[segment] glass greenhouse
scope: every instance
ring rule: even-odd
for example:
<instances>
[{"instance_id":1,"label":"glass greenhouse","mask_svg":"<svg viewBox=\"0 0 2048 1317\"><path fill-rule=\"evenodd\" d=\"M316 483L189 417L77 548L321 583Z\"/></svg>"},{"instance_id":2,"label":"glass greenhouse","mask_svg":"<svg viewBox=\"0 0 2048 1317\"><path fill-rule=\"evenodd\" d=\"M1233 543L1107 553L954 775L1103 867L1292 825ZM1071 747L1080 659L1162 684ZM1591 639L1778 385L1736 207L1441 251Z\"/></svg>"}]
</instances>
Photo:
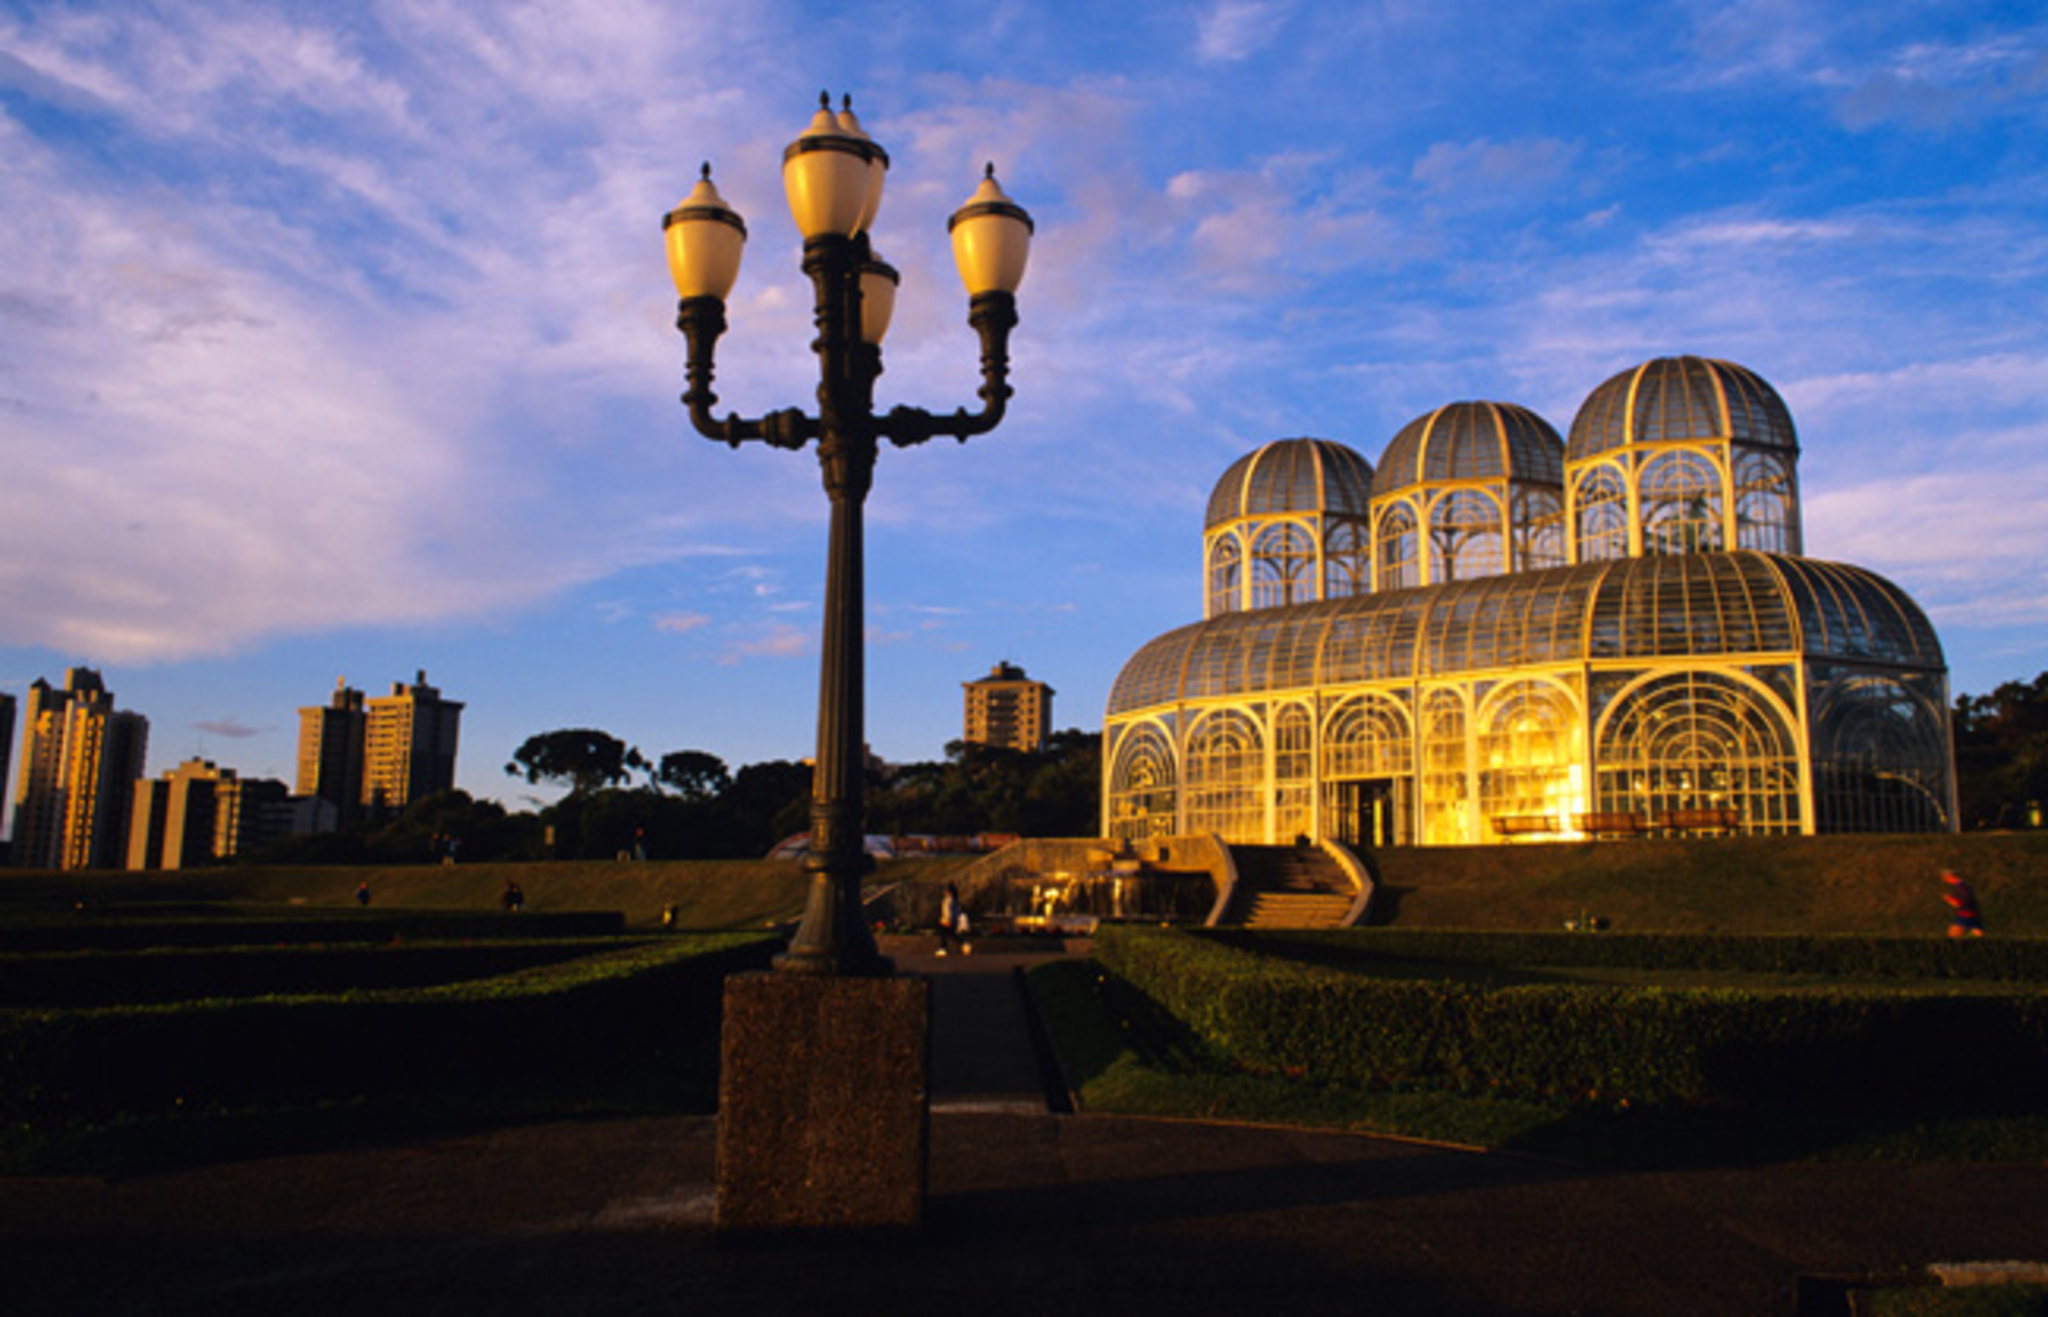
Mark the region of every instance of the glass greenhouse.
<instances>
[{"instance_id":1,"label":"glass greenhouse","mask_svg":"<svg viewBox=\"0 0 2048 1317\"><path fill-rule=\"evenodd\" d=\"M1688 357L1652 361L1607 381L1585 401L1566 445L1536 413L1508 403L1452 403L1401 429L1376 471L1357 453L1325 439L1278 440L1234 463L1211 496L1204 538L1206 619L1152 640L1125 665L1111 692L1105 726L1104 830L1118 839L1210 832L1237 844L1329 838L1357 844L1458 844L1625 836L1947 830L1955 826L1946 671L1938 640L1920 609L1898 587L1863 569L1801 558L1795 434L1783 400L1755 374L1728 363Z\"/></svg>"}]
</instances>

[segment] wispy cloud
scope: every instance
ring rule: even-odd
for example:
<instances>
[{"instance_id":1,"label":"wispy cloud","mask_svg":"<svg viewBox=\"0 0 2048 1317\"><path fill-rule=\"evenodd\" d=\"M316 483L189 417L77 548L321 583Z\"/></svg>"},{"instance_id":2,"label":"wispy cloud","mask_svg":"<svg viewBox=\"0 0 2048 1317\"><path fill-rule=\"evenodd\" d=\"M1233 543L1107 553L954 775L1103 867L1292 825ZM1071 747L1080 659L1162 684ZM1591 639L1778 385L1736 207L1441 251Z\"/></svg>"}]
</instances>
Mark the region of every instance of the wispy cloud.
<instances>
[{"instance_id":1,"label":"wispy cloud","mask_svg":"<svg viewBox=\"0 0 2048 1317\"><path fill-rule=\"evenodd\" d=\"M1203 62L1227 62L1245 59L1275 42L1293 6L1278 0L1215 0L1196 20L1196 56Z\"/></svg>"},{"instance_id":2,"label":"wispy cloud","mask_svg":"<svg viewBox=\"0 0 2048 1317\"><path fill-rule=\"evenodd\" d=\"M262 735L275 729L267 726L252 726L231 715L220 718L197 722L191 725L196 729L210 735L231 739L248 739Z\"/></svg>"},{"instance_id":3,"label":"wispy cloud","mask_svg":"<svg viewBox=\"0 0 2048 1317\"><path fill-rule=\"evenodd\" d=\"M652 620L656 631L672 634L687 634L710 624L713 620L709 614L693 612L672 612L657 615Z\"/></svg>"},{"instance_id":4,"label":"wispy cloud","mask_svg":"<svg viewBox=\"0 0 2048 1317\"><path fill-rule=\"evenodd\" d=\"M1566 178L1580 153L1576 145L1552 138L1498 142L1483 137L1468 142L1435 142L1413 167L1413 177L1433 196L1458 198L1474 204L1493 206L1511 203L1533 191L1549 188Z\"/></svg>"},{"instance_id":5,"label":"wispy cloud","mask_svg":"<svg viewBox=\"0 0 2048 1317\"><path fill-rule=\"evenodd\" d=\"M755 630L753 634L734 641L725 648L719 659L720 665L731 666L753 658L795 658L815 652L817 639L813 631L780 622L772 622Z\"/></svg>"}]
</instances>

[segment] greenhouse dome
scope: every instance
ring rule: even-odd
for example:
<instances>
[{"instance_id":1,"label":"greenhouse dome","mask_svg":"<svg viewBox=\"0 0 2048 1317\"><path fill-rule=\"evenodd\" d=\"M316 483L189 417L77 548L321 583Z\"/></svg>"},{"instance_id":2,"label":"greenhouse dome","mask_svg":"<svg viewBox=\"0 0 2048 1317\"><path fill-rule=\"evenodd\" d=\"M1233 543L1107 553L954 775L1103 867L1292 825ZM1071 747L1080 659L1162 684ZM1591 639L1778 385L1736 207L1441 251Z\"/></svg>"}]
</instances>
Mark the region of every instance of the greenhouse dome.
<instances>
[{"instance_id":1,"label":"greenhouse dome","mask_svg":"<svg viewBox=\"0 0 2048 1317\"><path fill-rule=\"evenodd\" d=\"M1342 444L1322 439L1298 438L1271 442L1233 463L1215 487L1208 503L1204 540L1207 615L1348 596L1371 589L1369 513L1373 486L1372 466L1360 455Z\"/></svg>"},{"instance_id":2,"label":"greenhouse dome","mask_svg":"<svg viewBox=\"0 0 2048 1317\"><path fill-rule=\"evenodd\" d=\"M1375 476L1373 509L1374 587L1383 590L1562 565L1567 558L1563 525L1563 443L1553 428L1535 412L1512 403L1460 402L1441 407L1407 424L1387 445Z\"/></svg>"},{"instance_id":3,"label":"greenhouse dome","mask_svg":"<svg viewBox=\"0 0 2048 1317\"><path fill-rule=\"evenodd\" d=\"M1464 844L1652 836L1953 830L1955 813L1946 665L1934 628L1902 589L1865 569L1800 556L1793 423L1777 393L1750 370L1689 356L1649 362L1606 381L1581 407L1568 445L1535 413L1512 404L1468 402L1441 407L1406 425L1385 448L1377 473L1347 447L1319 439L1271 443L1233 464L1210 500L1205 536L1206 618L1151 640L1126 663L1110 693L1104 732L1103 830L1120 841L1209 834L1235 846L1308 839L1357 845ZM1481 495L1497 519L1435 517L1436 499ZM1406 512L1411 543L1390 547L1389 519ZM1464 552L1489 536L1498 549Z\"/></svg>"}]
</instances>

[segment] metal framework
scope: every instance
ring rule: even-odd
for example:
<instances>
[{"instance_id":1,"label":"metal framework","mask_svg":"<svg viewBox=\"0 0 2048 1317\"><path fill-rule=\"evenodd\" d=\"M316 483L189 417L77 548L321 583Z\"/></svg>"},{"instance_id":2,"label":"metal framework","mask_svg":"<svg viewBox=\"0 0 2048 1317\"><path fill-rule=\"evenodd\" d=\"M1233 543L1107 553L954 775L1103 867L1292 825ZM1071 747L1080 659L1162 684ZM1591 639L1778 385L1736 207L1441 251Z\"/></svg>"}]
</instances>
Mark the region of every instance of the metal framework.
<instances>
[{"instance_id":1,"label":"metal framework","mask_svg":"<svg viewBox=\"0 0 2048 1317\"><path fill-rule=\"evenodd\" d=\"M1428 414L1395 436L1377 470L1329 440L1281 440L1239 460L1217 486L1204 537L1208 616L1140 648L1114 682L1105 720L1104 830L1117 839L1208 832L1234 842L1284 842L1302 834L1368 844L1463 844L1641 835L1948 830L1955 820L1946 669L1938 639L1921 610L1896 586L1861 568L1800 558L1792 423L1776 393L1744 368L1692 357L1650 362L1603 384L1580 411L1568 450L1539 416L1508 404L1460 403Z\"/></svg>"}]
</instances>

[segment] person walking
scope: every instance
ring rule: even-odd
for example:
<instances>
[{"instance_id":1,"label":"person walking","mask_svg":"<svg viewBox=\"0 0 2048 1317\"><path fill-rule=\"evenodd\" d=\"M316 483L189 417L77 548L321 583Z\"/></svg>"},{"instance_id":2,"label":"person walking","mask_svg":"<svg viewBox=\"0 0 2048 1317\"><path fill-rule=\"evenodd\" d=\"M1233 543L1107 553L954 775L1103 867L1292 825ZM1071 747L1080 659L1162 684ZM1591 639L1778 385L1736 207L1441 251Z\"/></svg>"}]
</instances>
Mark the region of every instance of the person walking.
<instances>
[{"instance_id":1,"label":"person walking","mask_svg":"<svg viewBox=\"0 0 2048 1317\"><path fill-rule=\"evenodd\" d=\"M956 884L948 882L940 904L939 917L939 946L935 955L946 956L951 948L959 943L958 932L965 918Z\"/></svg>"},{"instance_id":2,"label":"person walking","mask_svg":"<svg viewBox=\"0 0 2048 1317\"><path fill-rule=\"evenodd\" d=\"M1949 936L1955 938L1984 936L1984 930L1980 905L1972 886L1952 871L1944 871L1941 879L1943 886L1942 897L1952 910L1952 922L1948 931Z\"/></svg>"}]
</instances>

